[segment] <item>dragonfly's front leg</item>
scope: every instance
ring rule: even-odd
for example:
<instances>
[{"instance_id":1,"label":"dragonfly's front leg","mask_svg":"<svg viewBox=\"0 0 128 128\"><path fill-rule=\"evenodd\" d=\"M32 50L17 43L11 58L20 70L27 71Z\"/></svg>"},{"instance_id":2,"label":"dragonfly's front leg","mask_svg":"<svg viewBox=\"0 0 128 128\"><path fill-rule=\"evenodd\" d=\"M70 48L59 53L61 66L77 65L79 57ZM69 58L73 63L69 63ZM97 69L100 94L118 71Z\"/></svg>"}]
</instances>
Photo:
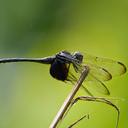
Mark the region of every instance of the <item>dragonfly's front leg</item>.
<instances>
[{"instance_id":1,"label":"dragonfly's front leg","mask_svg":"<svg viewBox=\"0 0 128 128\"><path fill-rule=\"evenodd\" d=\"M110 101L105 98L99 97L85 96L81 96L79 97L75 98L77 99L73 99L68 110L69 111L74 104L80 100L84 101L88 101L101 102L109 105L115 108L117 112L118 115L117 116L116 128L118 128L118 124L119 120L120 112L118 107ZM88 116L86 115L85 115L79 119L68 127L68 128L72 128L74 126L82 120Z\"/></svg>"}]
</instances>

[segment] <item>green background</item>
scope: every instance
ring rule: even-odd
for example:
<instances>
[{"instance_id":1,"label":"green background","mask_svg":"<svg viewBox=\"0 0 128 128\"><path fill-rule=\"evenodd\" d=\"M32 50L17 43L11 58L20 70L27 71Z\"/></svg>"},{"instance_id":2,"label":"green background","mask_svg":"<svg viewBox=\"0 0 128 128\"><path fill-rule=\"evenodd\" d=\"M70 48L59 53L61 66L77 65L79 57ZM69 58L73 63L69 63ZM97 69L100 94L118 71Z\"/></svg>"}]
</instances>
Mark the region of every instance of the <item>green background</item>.
<instances>
[{"instance_id":1,"label":"green background","mask_svg":"<svg viewBox=\"0 0 128 128\"><path fill-rule=\"evenodd\" d=\"M128 66L128 1L126 0L85 0L64 0L66 1L58 0L9 0L0 0L0 58L9 57L43 57L52 55L62 50L77 51L85 52L102 57L112 58L115 60L119 60ZM67 84L56 80L51 77L49 73L49 65L45 65L30 63L14 63L10 64L1 64L0 67L0 128L48 128L50 124L64 100L66 98L72 87ZM89 114L90 118L82 120L79 124L74 127L79 128L114 128L115 126L117 114L113 108L101 103L84 102L80 102L73 107L68 115L62 123L60 127L65 128L85 114ZM111 81L106 83L111 93L110 97L121 98L125 100L113 100L120 109L121 113L120 117L119 128L127 128L128 126L127 119L128 121L128 83L127 74L120 77L116 77ZM85 91L80 90L78 95L86 95ZM95 95L102 96L99 93Z\"/></svg>"}]
</instances>

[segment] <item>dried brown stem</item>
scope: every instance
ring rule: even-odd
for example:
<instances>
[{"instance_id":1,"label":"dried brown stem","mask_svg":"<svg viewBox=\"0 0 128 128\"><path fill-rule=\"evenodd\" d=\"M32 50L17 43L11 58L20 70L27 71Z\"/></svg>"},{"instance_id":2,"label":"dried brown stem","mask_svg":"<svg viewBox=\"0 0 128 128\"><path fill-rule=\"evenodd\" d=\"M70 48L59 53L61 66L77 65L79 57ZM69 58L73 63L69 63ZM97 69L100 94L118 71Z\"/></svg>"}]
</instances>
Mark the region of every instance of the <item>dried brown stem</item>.
<instances>
[{"instance_id":1,"label":"dried brown stem","mask_svg":"<svg viewBox=\"0 0 128 128\"><path fill-rule=\"evenodd\" d=\"M79 79L75 85L74 87L73 85L73 88L68 96L61 107L54 119L49 128L56 128L58 124L63 117L63 116L67 110L70 105L70 104L74 97L77 92L81 86L83 81L84 81L86 76L88 75L89 69L87 66L85 66L81 74Z\"/></svg>"}]
</instances>

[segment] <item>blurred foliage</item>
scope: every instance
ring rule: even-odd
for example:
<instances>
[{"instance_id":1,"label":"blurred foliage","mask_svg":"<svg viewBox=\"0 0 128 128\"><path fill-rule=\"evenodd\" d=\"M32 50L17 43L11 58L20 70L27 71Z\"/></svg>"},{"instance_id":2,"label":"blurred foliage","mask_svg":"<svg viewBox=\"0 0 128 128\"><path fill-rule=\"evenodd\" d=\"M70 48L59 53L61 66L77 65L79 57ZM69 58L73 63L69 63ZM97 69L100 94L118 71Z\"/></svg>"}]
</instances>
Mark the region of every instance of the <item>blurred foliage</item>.
<instances>
[{"instance_id":1,"label":"blurred foliage","mask_svg":"<svg viewBox=\"0 0 128 128\"><path fill-rule=\"evenodd\" d=\"M99 0L98 1L92 0L91 1L87 0L67 0L63 1L57 0L21 0L23 1L15 0L0 0L0 57L42 57L52 55L62 50L87 52L99 56L111 58L122 61L128 66L128 56L127 52L128 48L128 0L109 0L105 1ZM15 63L13 64L0 64L0 82L1 80L0 89L0 128L37 128L48 127L59 108L70 91L72 87L53 79L49 74L49 66L30 63ZM81 128L85 127L92 128L114 128L117 114L112 108L100 103L87 103L80 102L73 108L68 116L60 126L64 128L80 117L84 114L90 114L90 119L81 121L76 127ZM128 107L127 103L128 97L127 91L128 89L127 85L128 83L127 74L123 76L115 78L111 82L106 83L111 93L110 97L123 98L127 100L117 100L117 104L121 111L121 116L119 124L119 128L127 128L127 119ZM78 95L86 95L86 93L81 90Z\"/></svg>"}]
</instances>

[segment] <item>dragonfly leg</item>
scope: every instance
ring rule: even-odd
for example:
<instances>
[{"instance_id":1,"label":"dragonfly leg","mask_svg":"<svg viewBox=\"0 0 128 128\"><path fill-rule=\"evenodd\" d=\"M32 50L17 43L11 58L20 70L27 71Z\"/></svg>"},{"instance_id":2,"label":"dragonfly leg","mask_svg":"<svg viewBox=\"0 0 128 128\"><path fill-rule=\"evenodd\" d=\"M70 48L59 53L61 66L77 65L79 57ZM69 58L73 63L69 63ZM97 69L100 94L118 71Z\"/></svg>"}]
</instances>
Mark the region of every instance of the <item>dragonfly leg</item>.
<instances>
[{"instance_id":1,"label":"dragonfly leg","mask_svg":"<svg viewBox=\"0 0 128 128\"><path fill-rule=\"evenodd\" d=\"M69 108L70 110L72 106L76 103L81 100L84 101L91 101L104 103L109 105L115 108L117 112L118 116L117 114L116 128L118 128L119 119L120 113L120 111L118 107L110 101L105 98L101 97L97 97L87 96L81 96L79 97L75 98L77 99L73 99L68 110L69 112ZM74 126L86 117L87 117L87 114L83 116L68 127L68 128L72 128Z\"/></svg>"}]
</instances>

